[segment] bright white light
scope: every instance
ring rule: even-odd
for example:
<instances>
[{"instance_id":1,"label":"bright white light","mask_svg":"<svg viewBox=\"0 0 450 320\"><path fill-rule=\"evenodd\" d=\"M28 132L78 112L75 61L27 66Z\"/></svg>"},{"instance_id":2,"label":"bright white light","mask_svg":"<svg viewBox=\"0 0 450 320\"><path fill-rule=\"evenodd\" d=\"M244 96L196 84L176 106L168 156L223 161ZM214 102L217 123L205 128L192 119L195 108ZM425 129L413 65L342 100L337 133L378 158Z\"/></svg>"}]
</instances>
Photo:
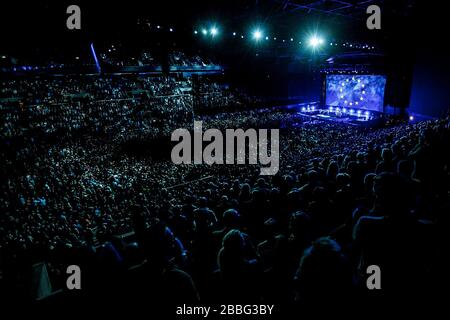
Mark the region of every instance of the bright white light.
<instances>
[{"instance_id":1,"label":"bright white light","mask_svg":"<svg viewBox=\"0 0 450 320\"><path fill-rule=\"evenodd\" d=\"M203 35L207 35L207 33L208 33L206 29L202 29L202 33Z\"/></svg>"},{"instance_id":2,"label":"bright white light","mask_svg":"<svg viewBox=\"0 0 450 320\"><path fill-rule=\"evenodd\" d=\"M302 107L302 110L303 112L307 110L306 109L305 107Z\"/></svg>"},{"instance_id":3,"label":"bright white light","mask_svg":"<svg viewBox=\"0 0 450 320\"><path fill-rule=\"evenodd\" d=\"M409 118L410 121L413 121L414 119L413 115L412 117L411 115Z\"/></svg>"},{"instance_id":4,"label":"bright white light","mask_svg":"<svg viewBox=\"0 0 450 320\"><path fill-rule=\"evenodd\" d=\"M233 32L233 36L236 36L236 32Z\"/></svg>"},{"instance_id":5,"label":"bright white light","mask_svg":"<svg viewBox=\"0 0 450 320\"><path fill-rule=\"evenodd\" d=\"M309 45L314 48L318 47L319 45L323 44L323 39L320 38L316 36L312 36L309 40Z\"/></svg>"},{"instance_id":6,"label":"bright white light","mask_svg":"<svg viewBox=\"0 0 450 320\"><path fill-rule=\"evenodd\" d=\"M266 35L265 40L269 40L269 37L267 36Z\"/></svg>"},{"instance_id":7,"label":"bright white light","mask_svg":"<svg viewBox=\"0 0 450 320\"><path fill-rule=\"evenodd\" d=\"M212 27L214 28L211 28L210 32L212 36L216 36L218 32L218 31L216 27Z\"/></svg>"},{"instance_id":8,"label":"bright white light","mask_svg":"<svg viewBox=\"0 0 450 320\"><path fill-rule=\"evenodd\" d=\"M255 40L259 40L261 39L263 35L261 31L259 30L255 30L253 33L253 37Z\"/></svg>"},{"instance_id":9,"label":"bright white light","mask_svg":"<svg viewBox=\"0 0 450 320\"><path fill-rule=\"evenodd\" d=\"M194 34L198 34L198 31L196 30L195 29Z\"/></svg>"}]
</instances>

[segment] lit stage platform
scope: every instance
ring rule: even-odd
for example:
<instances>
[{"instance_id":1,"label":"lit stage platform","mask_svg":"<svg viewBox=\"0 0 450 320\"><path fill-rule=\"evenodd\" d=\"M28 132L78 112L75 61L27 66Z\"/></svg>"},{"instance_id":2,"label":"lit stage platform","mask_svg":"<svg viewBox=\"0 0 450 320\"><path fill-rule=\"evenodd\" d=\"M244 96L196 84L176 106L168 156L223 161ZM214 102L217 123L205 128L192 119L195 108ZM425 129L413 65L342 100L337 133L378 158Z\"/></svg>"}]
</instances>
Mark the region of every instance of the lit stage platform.
<instances>
[{"instance_id":1,"label":"lit stage platform","mask_svg":"<svg viewBox=\"0 0 450 320\"><path fill-rule=\"evenodd\" d=\"M320 106L316 103L311 104L299 104L297 107L298 111L298 115L316 120L328 121L352 125L369 127L377 125L384 122L384 117L383 113L375 112L370 112L366 110L356 109L344 109L344 110L327 106Z\"/></svg>"}]
</instances>

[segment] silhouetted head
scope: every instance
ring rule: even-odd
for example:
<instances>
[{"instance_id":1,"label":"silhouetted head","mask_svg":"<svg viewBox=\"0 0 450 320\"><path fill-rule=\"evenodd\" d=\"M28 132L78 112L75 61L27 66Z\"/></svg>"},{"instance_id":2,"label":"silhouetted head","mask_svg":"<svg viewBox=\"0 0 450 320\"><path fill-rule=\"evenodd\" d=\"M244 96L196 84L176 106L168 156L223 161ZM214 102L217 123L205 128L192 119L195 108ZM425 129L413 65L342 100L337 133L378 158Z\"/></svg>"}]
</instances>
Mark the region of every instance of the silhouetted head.
<instances>
[{"instance_id":1,"label":"silhouetted head","mask_svg":"<svg viewBox=\"0 0 450 320\"><path fill-rule=\"evenodd\" d=\"M234 209L227 209L223 214L223 223L225 227L230 228L238 228L240 220L240 214Z\"/></svg>"}]
</instances>

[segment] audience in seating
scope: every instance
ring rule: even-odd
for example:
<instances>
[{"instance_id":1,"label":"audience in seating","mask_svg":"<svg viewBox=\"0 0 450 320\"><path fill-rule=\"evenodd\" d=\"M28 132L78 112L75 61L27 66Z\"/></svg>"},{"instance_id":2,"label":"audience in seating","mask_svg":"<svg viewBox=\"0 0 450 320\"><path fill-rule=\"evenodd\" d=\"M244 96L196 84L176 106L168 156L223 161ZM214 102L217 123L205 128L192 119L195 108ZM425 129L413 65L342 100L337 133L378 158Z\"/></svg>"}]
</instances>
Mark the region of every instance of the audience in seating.
<instances>
[{"instance_id":1,"label":"audience in seating","mask_svg":"<svg viewBox=\"0 0 450 320\"><path fill-rule=\"evenodd\" d=\"M441 294L436 289L445 271L440 267L448 255L442 240L447 229L449 121L445 119L371 129L315 120L278 109L262 109L204 115L192 113L192 102L180 92L189 81L170 78L96 78L92 79L15 80L1 83L1 133L0 243L1 301L27 301L28 267L44 260L55 288L64 290L67 264L78 264L86 272L85 289L89 297L97 297L147 306L161 302L186 303L289 303L296 306L341 306L356 301L361 304L370 303L372 295L365 286L367 266L375 264L381 267L383 292L392 299L401 294L423 302ZM204 128L280 128L280 172L272 177L260 177L258 165L239 166L175 165L168 158L159 160L118 152L120 143L144 135L164 140L178 126L191 128L193 119L202 120ZM73 97L81 92L87 97ZM139 90L144 94L133 97Z\"/></svg>"}]
</instances>

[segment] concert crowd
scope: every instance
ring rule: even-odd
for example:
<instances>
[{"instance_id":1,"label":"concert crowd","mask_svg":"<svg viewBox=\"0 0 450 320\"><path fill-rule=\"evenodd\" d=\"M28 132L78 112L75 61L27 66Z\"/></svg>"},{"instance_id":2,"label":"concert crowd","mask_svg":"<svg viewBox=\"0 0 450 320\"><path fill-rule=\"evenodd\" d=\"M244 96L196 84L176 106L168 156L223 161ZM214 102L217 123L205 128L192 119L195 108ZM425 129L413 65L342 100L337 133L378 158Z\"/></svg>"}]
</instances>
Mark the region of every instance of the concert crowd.
<instances>
[{"instance_id":1,"label":"concert crowd","mask_svg":"<svg viewBox=\"0 0 450 320\"><path fill-rule=\"evenodd\" d=\"M194 112L190 79L166 77L93 77L78 78L3 80L0 87L2 180L0 192L0 293L3 301L32 301L30 268L34 263L45 262L54 293L36 304L42 305L69 301L74 293L65 290L66 266L74 263L85 270L81 303L90 304L99 300L137 306L156 305L160 302L185 303L269 303L288 304L297 311L320 306L335 307L351 304L389 303L399 295L407 296L410 304L438 300L441 277L445 274L448 255L442 241L448 226L448 169L449 119L400 124L373 129L315 120L279 109L267 108L203 114ZM205 128L280 128L280 172L274 176L260 176L258 165L174 165L168 158L157 159L123 151L123 145L140 137L149 137L169 143L170 132L179 127L191 128L193 119L202 120ZM366 289L367 268L377 264L383 272L383 295L373 294ZM237 94L229 94L225 105L246 105ZM211 93L229 90L212 83L201 90Z\"/></svg>"}]
</instances>

